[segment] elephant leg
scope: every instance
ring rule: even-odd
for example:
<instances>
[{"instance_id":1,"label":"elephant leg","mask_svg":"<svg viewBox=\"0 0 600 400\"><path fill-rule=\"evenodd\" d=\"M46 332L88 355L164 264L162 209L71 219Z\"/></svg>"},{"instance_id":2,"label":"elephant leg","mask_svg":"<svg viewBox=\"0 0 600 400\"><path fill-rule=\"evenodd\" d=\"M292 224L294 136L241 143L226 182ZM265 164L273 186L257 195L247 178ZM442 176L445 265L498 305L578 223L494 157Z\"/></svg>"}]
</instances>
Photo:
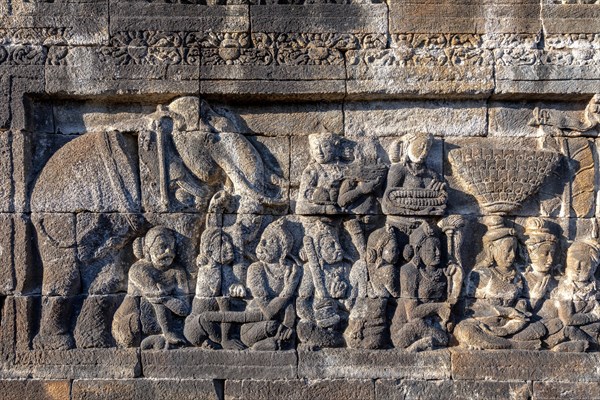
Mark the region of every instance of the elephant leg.
<instances>
[{"instance_id":1,"label":"elephant leg","mask_svg":"<svg viewBox=\"0 0 600 400\"><path fill-rule=\"evenodd\" d=\"M74 347L74 341L70 331L72 312L72 296L80 293L81 284L76 253L75 225L76 221L74 214L33 214L32 219L36 228L38 248L43 266L42 295L45 296L42 303L42 313L39 332L34 341L34 347L40 349L69 349Z\"/></svg>"}]
</instances>

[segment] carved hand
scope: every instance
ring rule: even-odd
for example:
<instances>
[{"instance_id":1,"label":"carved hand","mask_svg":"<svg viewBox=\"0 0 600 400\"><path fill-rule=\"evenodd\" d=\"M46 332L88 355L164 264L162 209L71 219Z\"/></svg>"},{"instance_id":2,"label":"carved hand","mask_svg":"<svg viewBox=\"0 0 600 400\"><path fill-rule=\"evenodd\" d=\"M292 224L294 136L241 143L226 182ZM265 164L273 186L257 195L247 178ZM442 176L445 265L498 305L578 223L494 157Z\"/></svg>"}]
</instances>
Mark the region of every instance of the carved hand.
<instances>
[{"instance_id":1,"label":"carved hand","mask_svg":"<svg viewBox=\"0 0 600 400\"><path fill-rule=\"evenodd\" d=\"M229 294L231 297L240 298L244 298L246 295L246 290L244 286L240 284L234 284L230 286L229 290Z\"/></svg>"}]
</instances>

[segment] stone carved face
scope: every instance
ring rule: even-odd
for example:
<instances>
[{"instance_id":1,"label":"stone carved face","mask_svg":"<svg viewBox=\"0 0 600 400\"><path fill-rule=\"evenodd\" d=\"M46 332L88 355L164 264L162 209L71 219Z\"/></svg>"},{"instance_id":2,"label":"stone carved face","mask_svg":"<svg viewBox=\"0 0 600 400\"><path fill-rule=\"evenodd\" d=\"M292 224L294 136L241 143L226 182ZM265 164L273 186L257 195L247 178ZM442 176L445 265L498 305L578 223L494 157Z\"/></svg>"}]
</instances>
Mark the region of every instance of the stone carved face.
<instances>
[{"instance_id":1,"label":"stone carved face","mask_svg":"<svg viewBox=\"0 0 600 400\"><path fill-rule=\"evenodd\" d=\"M551 270L554 263L555 258L556 248L555 244L551 242L543 242L541 243L527 246L528 250L529 257L531 261L531 266L534 271L543 274L548 274Z\"/></svg>"},{"instance_id":2,"label":"stone carved face","mask_svg":"<svg viewBox=\"0 0 600 400\"><path fill-rule=\"evenodd\" d=\"M165 235L158 235L153 241L149 248L149 253L151 261L153 265L161 269L168 269L174 261L175 255L175 243L173 238Z\"/></svg>"},{"instance_id":3,"label":"stone carved face","mask_svg":"<svg viewBox=\"0 0 600 400\"><path fill-rule=\"evenodd\" d=\"M513 266L515 260L517 247L517 243L515 238L511 236L494 241L490 244L491 248L491 253L496 264L499 268L504 269L511 269Z\"/></svg>"},{"instance_id":4,"label":"stone carved face","mask_svg":"<svg viewBox=\"0 0 600 400\"><path fill-rule=\"evenodd\" d=\"M321 258L325 263L330 264L334 264L342 261L343 255L342 247L337 239L331 234L328 233L323 235L319 238L319 254Z\"/></svg>"},{"instance_id":5,"label":"stone carved face","mask_svg":"<svg viewBox=\"0 0 600 400\"><path fill-rule=\"evenodd\" d=\"M319 135L311 135L309 138L309 144L310 152L312 157L317 163L321 164L325 164L334 161L336 154L336 143L334 139L330 137Z\"/></svg>"},{"instance_id":6,"label":"stone carved face","mask_svg":"<svg viewBox=\"0 0 600 400\"><path fill-rule=\"evenodd\" d=\"M441 260L440 242L438 238L434 237L426 238L421 246L419 255L422 262L427 266L438 266Z\"/></svg>"},{"instance_id":7,"label":"stone carved face","mask_svg":"<svg viewBox=\"0 0 600 400\"><path fill-rule=\"evenodd\" d=\"M256 255L258 259L266 263L271 264L278 262L281 258L282 252L282 247L279 238L272 234L267 235L263 235L256 249Z\"/></svg>"},{"instance_id":8,"label":"stone carved face","mask_svg":"<svg viewBox=\"0 0 600 400\"><path fill-rule=\"evenodd\" d=\"M384 246L381 252L381 259L384 263L389 264L394 264L398 261L399 255L399 248L397 244L394 240L389 240Z\"/></svg>"},{"instance_id":9,"label":"stone carved face","mask_svg":"<svg viewBox=\"0 0 600 400\"><path fill-rule=\"evenodd\" d=\"M597 262L592 256L591 251L587 246L574 244L569 249L567 253L566 268L565 273L568 279L575 282L585 282L590 281L596 272Z\"/></svg>"},{"instance_id":10,"label":"stone carved face","mask_svg":"<svg viewBox=\"0 0 600 400\"><path fill-rule=\"evenodd\" d=\"M410 161L414 163L423 163L426 159L432 144L430 136L427 134L419 134L414 136L408 145L407 150L407 155Z\"/></svg>"}]
</instances>

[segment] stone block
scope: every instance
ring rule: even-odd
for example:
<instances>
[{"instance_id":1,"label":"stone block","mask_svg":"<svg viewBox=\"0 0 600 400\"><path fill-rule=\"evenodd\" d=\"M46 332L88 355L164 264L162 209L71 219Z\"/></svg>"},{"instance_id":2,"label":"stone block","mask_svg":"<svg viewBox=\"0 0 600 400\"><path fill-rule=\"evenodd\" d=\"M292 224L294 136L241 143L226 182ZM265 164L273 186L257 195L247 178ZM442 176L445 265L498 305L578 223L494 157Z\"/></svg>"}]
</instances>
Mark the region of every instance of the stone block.
<instances>
[{"instance_id":1,"label":"stone block","mask_svg":"<svg viewBox=\"0 0 600 400\"><path fill-rule=\"evenodd\" d=\"M10 15L0 16L0 26L8 28L9 36L18 42L23 38L35 44L39 44L56 41L68 43L74 45L89 45L105 43L108 41L108 0L90 1L48 1L32 2L25 0L12 1ZM50 33L51 29L55 31L55 37Z\"/></svg>"},{"instance_id":2,"label":"stone block","mask_svg":"<svg viewBox=\"0 0 600 400\"><path fill-rule=\"evenodd\" d=\"M470 98L485 98L494 90L493 70L490 64L491 56L485 49L457 49L456 57L449 61L447 55L452 49L418 52L407 49L394 49L381 49L351 50L346 53L347 77L347 98L365 100L410 97L416 95L447 98L466 96Z\"/></svg>"},{"instance_id":3,"label":"stone block","mask_svg":"<svg viewBox=\"0 0 600 400\"><path fill-rule=\"evenodd\" d=\"M399 350L384 350L332 349L323 349L319 351L298 351L299 362L298 367L298 377L312 379L335 379L339 378L356 379L448 379L451 373L450 368L450 353L444 350L418 353L411 353Z\"/></svg>"},{"instance_id":4,"label":"stone block","mask_svg":"<svg viewBox=\"0 0 600 400\"><path fill-rule=\"evenodd\" d=\"M0 399L8 400L11 399L38 400L70 400L71 383L67 380L34 380L29 379L25 380L0 380Z\"/></svg>"},{"instance_id":5,"label":"stone block","mask_svg":"<svg viewBox=\"0 0 600 400\"><path fill-rule=\"evenodd\" d=\"M321 33L387 33L387 6L383 4L307 4L305 5L256 5L250 6L250 15L252 32L279 32L283 33L296 32Z\"/></svg>"},{"instance_id":6,"label":"stone block","mask_svg":"<svg viewBox=\"0 0 600 400\"><path fill-rule=\"evenodd\" d=\"M150 378L171 379L292 379L296 377L297 356L295 352L291 351L272 352L266 351L205 350L197 348L189 348L169 351L142 351L141 360L144 376Z\"/></svg>"},{"instance_id":7,"label":"stone block","mask_svg":"<svg viewBox=\"0 0 600 400\"><path fill-rule=\"evenodd\" d=\"M541 18L543 22L545 31L550 34L555 33L597 33L600 29L600 5L596 4L552 4L549 2L542 5Z\"/></svg>"},{"instance_id":8,"label":"stone block","mask_svg":"<svg viewBox=\"0 0 600 400\"><path fill-rule=\"evenodd\" d=\"M600 399L600 386L598 382L568 382L533 382L533 399L538 400L576 399Z\"/></svg>"},{"instance_id":9,"label":"stone block","mask_svg":"<svg viewBox=\"0 0 600 400\"><path fill-rule=\"evenodd\" d=\"M249 13L247 5L211 5L146 2L110 0L110 30L112 35L118 32L152 31L156 32L167 31L181 31L183 26L186 32L249 32Z\"/></svg>"},{"instance_id":10,"label":"stone block","mask_svg":"<svg viewBox=\"0 0 600 400\"><path fill-rule=\"evenodd\" d=\"M124 47L67 47L64 56L59 63L46 66L45 71L46 82L45 91L51 94L90 95L111 95L116 91L125 94L152 94L159 97L176 92L182 94L198 94L199 58L183 48L171 47L159 47L128 46ZM174 68L179 70L174 72Z\"/></svg>"},{"instance_id":11,"label":"stone block","mask_svg":"<svg viewBox=\"0 0 600 400\"><path fill-rule=\"evenodd\" d=\"M349 398L370 400L375 398L373 385L373 381L369 380L342 379L336 380L272 380L268 381L254 380L232 380L225 380L225 400L264 400L278 398L283 398L291 400L313 399L332 400Z\"/></svg>"},{"instance_id":12,"label":"stone block","mask_svg":"<svg viewBox=\"0 0 600 400\"><path fill-rule=\"evenodd\" d=\"M350 102L344 108L345 133L349 136L359 137L368 136L400 136L407 133L416 131L427 132L437 136L485 136L487 131L486 120L486 107L483 101L416 101L386 102L380 101L378 102Z\"/></svg>"},{"instance_id":13,"label":"stone block","mask_svg":"<svg viewBox=\"0 0 600 400\"><path fill-rule=\"evenodd\" d=\"M219 384L211 380L151 380L145 379L103 380L96 379L92 380L74 380L71 396L71 400L99 400L109 398L115 400L143 400L147 399L164 400L174 399L187 400L217 400L222 389Z\"/></svg>"},{"instance_id":14,"label":"stone block","mask_svg":"<svg viewBox=\"0 0 600 400\"><path fill-rule=\"evenodd\" d=\"M325 100L330 101L344 99L345 91L345 80L291 80L287 81L283 80L200 80L200 95L208 97L219 96L227 96L228 99L234 100L242 100L247 99L250 95L253 99L260 100L274 101L285 100L308 100L321 101Z\"/></svg>"},{"instance_id":15,"label":"stone block","mask_svg":"<svg viewBox=\"0 0 600 400\"><path fill-rule=\"evenodd\" d=\"M217 104L212 107L235 120L242 133L266 136L306 136L313 133L321 133L330 132L340 134L344 129L344 117L341 104L319 102L317 103L263 103L259 105L247 104Z\"/></svg>"},{"instance_id":16,"label":"stone block","mask_svg":"<svg viewBox=\"0 0 600 400\"><path fill-rule=\"evenodd\" d=\"M138 350L134 349L73 349L71 350L34 350L22 352L17 352L14 365L0 374L7 376L25 376L37 379L93 379L100 376L107 379L120 379L135 378L141 374Z\"/></svg>"},{"instance_id":17,"label":"stone block","mask_svg":"<svg viewBox=\"0 0 600 400\"><path fill-rule=\"evenodd\" d=\"M452 399L459 400L482 399L512 399L525 400L531 398L531 392L528 383L469 381L402 380L378 380L375 384L376 399L397 400L426 399Z\"/></svg>"},{"instance_id":18,"label":"stone block","mask_svg":"<svg viewBox=\"0 0 600 400\"><path fill-rule=\"evenodd\" d=\"M508 32L513 33L538 32L541 27L539 19L540 3L533 0L520 1L516 0L500 2L490 1L475 1L465 0L458 2L446 2L442 3L429 0L410 1L406 0L392 0L390 4L390 33L477 33Z\"/></svg>"},{"instance_id":19,"label":"stone block","mask_svg":"<svg viewBox=\"0 0 600 400\"><path fill-rule=\"evenodd\" d=\"M597 381L600 373L596 367L599 361L599 355L595 353L558 353L546 351L502 350L474 351L452 350L452 376L454 380L484 380L507 381L551 381L558 380L563 381L582 382Z\"/></svg>"}]
</instances>

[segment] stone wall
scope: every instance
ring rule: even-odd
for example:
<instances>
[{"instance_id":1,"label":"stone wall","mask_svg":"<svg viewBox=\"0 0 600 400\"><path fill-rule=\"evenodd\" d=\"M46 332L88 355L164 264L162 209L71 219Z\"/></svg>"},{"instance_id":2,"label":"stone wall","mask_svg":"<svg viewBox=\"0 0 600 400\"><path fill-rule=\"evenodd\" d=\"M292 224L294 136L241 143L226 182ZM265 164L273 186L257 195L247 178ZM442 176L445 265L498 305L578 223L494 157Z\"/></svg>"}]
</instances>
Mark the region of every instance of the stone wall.
<instances>
[{"instance_id":1,"label":"stone wall","mask_svg":"<svg viewBox=\"0 0 600 400\"><path fill-rule=\"evenodd\" d=\"M597 288L600 261L598 135L600 128L600 2L595 0L462 0L340 0L0 0L0 398L63 399L350 399L483 398L540 399L600 397L600 292Z\"/></svg>"}]
</instances>

